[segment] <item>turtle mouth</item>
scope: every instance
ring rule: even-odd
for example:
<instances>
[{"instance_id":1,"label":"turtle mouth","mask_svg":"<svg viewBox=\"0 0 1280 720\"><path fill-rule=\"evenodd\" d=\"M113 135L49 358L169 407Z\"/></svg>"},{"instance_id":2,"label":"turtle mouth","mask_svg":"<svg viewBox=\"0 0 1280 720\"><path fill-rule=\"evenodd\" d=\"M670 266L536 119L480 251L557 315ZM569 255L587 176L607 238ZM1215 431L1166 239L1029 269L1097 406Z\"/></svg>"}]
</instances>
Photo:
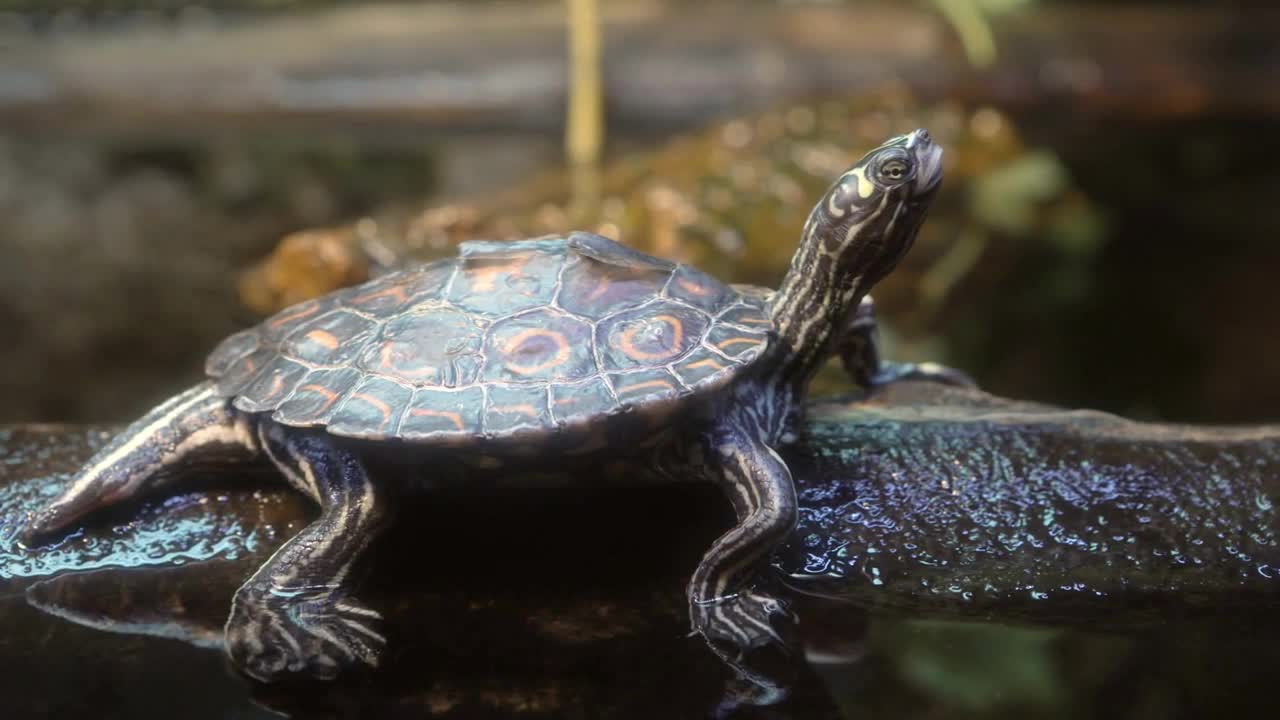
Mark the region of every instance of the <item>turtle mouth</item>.
<instances>
[{"instance_id":1,"label":"turtle mouth","mask_svg":"<svg viewBox=\"0 0 1280 720\"><path fill-rule=\"evenodd\" d=\"M910 138L909 145L916 154L917 168L914 196L919 197L927 195L935 191L942 179L942 167L943 149L934 142L927 131L921 129L915 131Z\"/></svg>"}]
</instances>

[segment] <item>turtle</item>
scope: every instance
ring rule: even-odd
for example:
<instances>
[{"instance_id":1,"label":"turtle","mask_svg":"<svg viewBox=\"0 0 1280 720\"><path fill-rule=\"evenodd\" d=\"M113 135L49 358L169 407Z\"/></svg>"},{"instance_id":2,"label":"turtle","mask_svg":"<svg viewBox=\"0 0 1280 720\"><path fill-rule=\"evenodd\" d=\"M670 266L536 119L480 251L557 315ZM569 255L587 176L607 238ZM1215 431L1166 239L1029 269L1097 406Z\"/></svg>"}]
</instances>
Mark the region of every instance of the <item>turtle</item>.
<instances>
[{"instance_id":1,"label":"turtle","mask_svg":"<svg viewBox=\"0 0 1280 720\"><path fill-rule=\"evenodd\" d=\"M797 618L768 580L768 556L797 522L797 502L790 472L780 451L797 437L809 379L836 352L866 383L878 380L867 293L909 250L942 178L942 150L923 129L886 140L838 178L811 210L787 274L776 292L723 283L691 266L654 257L585 231L509 242L462 243L456 256L399 270L294 306L225 339L208 355L205 380L154 408L107 443L22 530L23 541L36 544L101 508L159 490L189 466L218 467L265 457L290 485L319 504L320 516L281 547L234 595L225 631L226 651L236 669L259 681L335 677L345 669L377 665L386 643L376 611L355 597L351 570L387 524L398 492L450 483L520 482L565 467L625 460L635 475L661 482L707 481L723 488L736 512L738 524L714 542L694 571L686 593L693 631L750 685L783 693L756 650L792 651Z\"/></svg>"},{"instance_id":2,"label":"turtle","mask_svg":"<svg viewBox=\"0 0 1280 720\"><path fill-rule=\"evenodd\" d=\"M934 362L891 362L882 358L874 298L869 294L864 296L836 342L836 352L845 371L853 382L867 393L879 387L905 380L934 382L957 387L977 389L979 385L974 378L962 370Z\"/></svg>"}]
</instances>

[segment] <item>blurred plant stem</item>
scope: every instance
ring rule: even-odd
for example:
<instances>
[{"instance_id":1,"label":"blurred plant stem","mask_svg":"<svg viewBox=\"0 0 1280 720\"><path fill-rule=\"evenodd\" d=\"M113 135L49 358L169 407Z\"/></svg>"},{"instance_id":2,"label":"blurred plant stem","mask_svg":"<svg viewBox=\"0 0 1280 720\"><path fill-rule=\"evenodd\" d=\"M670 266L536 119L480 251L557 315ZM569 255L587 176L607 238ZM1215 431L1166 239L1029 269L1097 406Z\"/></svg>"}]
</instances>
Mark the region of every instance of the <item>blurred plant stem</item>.
<instances>
[{"instance_id":1,"label":"blurred plant stem","mask_svg":"<svg viewBox=\"0 0 1280 720\"><path fill-rule=\"evenodd\" d=\"M974 67L983 68L991 66L997 58L997 50L993 33L983 9L976 0L931 0L932 4L942 13L958 35L967 58Z\"/></svg>"},{"instance_id":2,"label":"blurred plant stem","mask_svg":"<svg viewBox=\"0 0 1280 720\"><path fill-rule=\"evenodd\" d=\"M922 311L930 318L942 308L943 304L955 286L970 273L990 243L990 237L985 229L968 223L960 231L949 249L925 271L919 282L919 290L921 297Z\"/></svg>"},{"instance_id":3,"label":"blurred plant stem","mask_svg":"<svg viewBox=\"0 0 1280 720\"><path fill-rule=\"evenodd\" d=\"M600 188L600 158L604 132L601 69L601 36L597 0L567 0L569 25L570 67L566 129L566 155L571 174L571 199L569 205L570 221L576 224L598 203Z\"/></svg>"}]
</instances>

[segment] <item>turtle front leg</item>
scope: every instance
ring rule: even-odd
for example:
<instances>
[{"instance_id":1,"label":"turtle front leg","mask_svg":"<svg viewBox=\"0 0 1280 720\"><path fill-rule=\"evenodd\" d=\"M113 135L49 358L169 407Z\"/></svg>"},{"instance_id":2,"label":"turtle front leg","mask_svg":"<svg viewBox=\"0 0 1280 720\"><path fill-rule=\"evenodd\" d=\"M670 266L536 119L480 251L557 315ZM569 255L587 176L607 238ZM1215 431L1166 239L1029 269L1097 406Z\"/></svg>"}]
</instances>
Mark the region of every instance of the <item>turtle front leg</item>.
<instances>
[{"instance_id":1,"label":"turtle front leg","mask_svg":"<svg viewBox=\"0 0 1280 720\"><path fill-rule=\"evenodd\" d=\"M837 342L837 350L846 371L859 386L869 390L877 386L889 384L901 380L923 380L963 387L977 387L976 382L962 371L935 363L901 363L884 361L880 355L878 330L872 297L868 294L862 300Z\"/></svg>"},{"instance_id":2,"label":"turtle front leg","mask_svg":"<svg viewBox=\"0 0 1280 720\"><path fill-rule=\"evenodd\" d=\"M293 486L316 501L322 508L320 517L285 544L236 592L225 631L228 653L235 665L248 675L265 683L289 675L329 679L353 665L377 666L386 641L377 628L381 619L378 613L349 596L351 568L385 525L389 509L357 456L337 446L329 436L263 424L262 439L265 450Z\"/></svg>"},{"instance_id":3,"label":"turtle front leg","mask_svg":"<svg viewBox=\"0 0 1280 720\"><path fill-rule=\"evenodd\" d=\"M788 657L794 649L796 621L786 602L761 589L759 581L772 549L796 526L797 504L791 474L778 454L761 440L758 429L731 413L708 435L707 464L715 480L725 489L736 511L739 524L717 540L702 559L687 589L694 632L702 635L714 652L754 686L754 696L742 701L765 705L784 698L787 685L779 679L781 668L774 663L778 655L758 652L769 647Z\"/></svg>"}]
</instances>

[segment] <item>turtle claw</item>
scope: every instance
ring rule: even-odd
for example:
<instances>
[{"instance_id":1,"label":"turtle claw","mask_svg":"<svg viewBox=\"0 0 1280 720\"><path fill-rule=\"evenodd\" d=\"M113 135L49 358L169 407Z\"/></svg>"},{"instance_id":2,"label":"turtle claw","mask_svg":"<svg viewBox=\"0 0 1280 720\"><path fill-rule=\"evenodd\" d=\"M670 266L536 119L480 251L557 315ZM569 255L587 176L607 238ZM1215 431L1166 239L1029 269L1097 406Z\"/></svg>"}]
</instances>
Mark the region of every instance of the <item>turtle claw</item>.
<instances>
[{"instance_id":1,"label":"turtle claw","mask_svg":"<svg viewBox=\"0 0 1280 720\"><path fill-rule=\"evenodd\" d=\"M733 595L707 600L695 600L690 604L695 633L702 635L715 654L736 671L742 683L751 689L733 693L741 704L764 705L777 703L786 697L789 678L794 669L794 650L798 645L797 619L785 602L771 596L748 590Z\"/></svg>"},{"instance_id":2,"label":"turtle claw","mask_svg":"<svg viewBox=\"0 0 1280 720\"><path fill-rule=\"evenodd\" d=\"M309 597L279 591L262 593L255 591L237 593L226 629L227 651L233 663L248 676L263 682L274 682L289 678L333 679L344 670L353 667L377 668L387 641L377 628L382 619L377 612L348 597L328 592Z\"/></svg>"}]
</instances>

